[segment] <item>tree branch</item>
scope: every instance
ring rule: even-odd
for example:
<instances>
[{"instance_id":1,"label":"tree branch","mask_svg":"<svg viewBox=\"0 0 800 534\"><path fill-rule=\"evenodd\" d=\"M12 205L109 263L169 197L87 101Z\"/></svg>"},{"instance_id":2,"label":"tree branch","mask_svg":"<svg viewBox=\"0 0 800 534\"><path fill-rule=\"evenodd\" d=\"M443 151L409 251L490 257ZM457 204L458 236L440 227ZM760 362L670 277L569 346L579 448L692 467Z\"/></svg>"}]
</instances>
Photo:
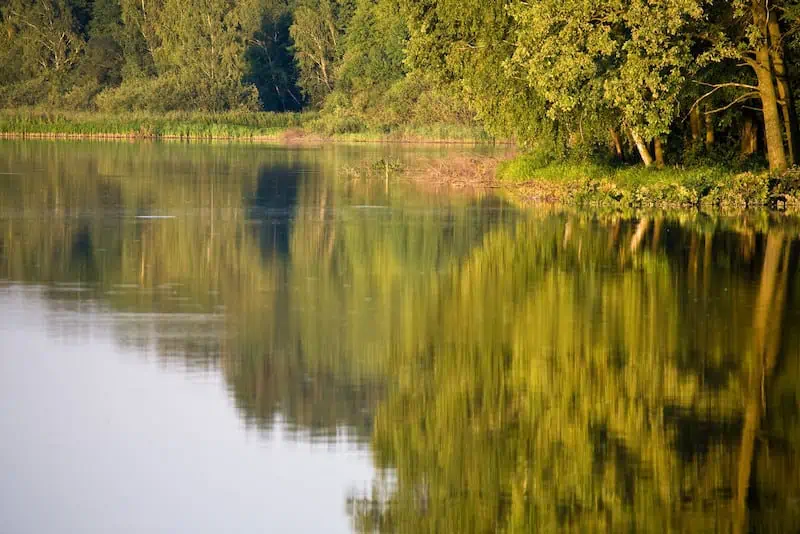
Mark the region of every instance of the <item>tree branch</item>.
<instances>
[{"instance_id":1,"label":"tree branch","mask_svg":"<svg viewBox=\"0 0 800 534\"><path fill-rule=\"evenodd\" d=\"M739 103L753 98L758 96L760 94L756 91L752 91L741 95L728 104L724 106L706 111L704 113L705 115L709 115L721 112L730 108Z\"/></svg>"}]
</instances>

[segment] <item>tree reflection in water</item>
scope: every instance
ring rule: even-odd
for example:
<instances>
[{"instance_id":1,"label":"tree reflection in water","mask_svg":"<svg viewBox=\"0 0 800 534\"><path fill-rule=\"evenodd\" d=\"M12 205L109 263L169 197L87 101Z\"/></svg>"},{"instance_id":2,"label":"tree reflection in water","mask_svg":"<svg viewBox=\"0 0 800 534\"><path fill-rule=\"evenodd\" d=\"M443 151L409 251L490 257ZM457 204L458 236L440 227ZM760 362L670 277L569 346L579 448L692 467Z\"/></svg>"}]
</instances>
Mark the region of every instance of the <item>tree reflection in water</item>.
<instances>
[{"instance_id":1,"label":"tree reflection in water","mask_svg":"<svg viewBox=\"0 0 800 534\"><path fill-rule=\"evenodd\" d=\"M370 494L353 494L348 505L356 531L465 532L555 530L786 532L800 523L799 415L800 339L792 326L800 314L796 222L760 214L729 218L692 213L653 213L643 217L541 210L519 212L490 197L440 197L404 188L336 179L336 168L365 155L356 151L131 144L19 143L2 144L0 166L27 172L25 180L8 174L0 179L0 279L44 285L54 306L68 305L71 299L91 299L124 319L112 322L121 342L153 345L164 360L221 371L245 421L268 432L279 418L302 439L351 439L370 444L380 473ZM58 286L80 281L91 294L60 291Z\"/></svg>"}]
</instances>

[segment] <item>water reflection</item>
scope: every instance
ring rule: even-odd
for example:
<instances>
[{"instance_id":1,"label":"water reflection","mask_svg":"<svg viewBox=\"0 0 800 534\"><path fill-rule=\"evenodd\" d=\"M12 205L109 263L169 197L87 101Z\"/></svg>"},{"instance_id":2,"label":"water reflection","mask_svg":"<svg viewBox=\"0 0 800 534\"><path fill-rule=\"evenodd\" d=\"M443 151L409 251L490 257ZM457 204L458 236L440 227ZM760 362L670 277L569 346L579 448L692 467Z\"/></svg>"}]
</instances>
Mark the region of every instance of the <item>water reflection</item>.
<instances>
[{"instance_id":1,"label":"water reflection","mask_svg":"<svg viewBox=\"0 0 800 534\"><path fill-rule=\"evenodd\" d=\"M423 350L398 350L391 361L393 384L376 415L373 449L379 466L392 472L390 484L379 480L372 495L354 497L350 505L360 531L455 531L607 530L616 531L789 531L797 525L800 474L797 470L798 406L797 375L800 341L795 330L783 327L797 317L796 243L783 224L737 222L732 226L700 216L680 220L664 216L636 221L560 215L539 217L489 233L467 262L452 267L436 308L426 317Z\"/></svg>"},{"instance_id":2,"label":"water reflection","mask_svg":"<svg viewBox=\"0 0 800 534\"><path fill-rule=\"evenodd\" d=\"M182 367L220 373L245 423L268 433L280 423L297 441L369 443L378 473L370 491L353 490L346 506L356 531L463 532L552 530L786 532L800 524L800 395L800 340L793 326L800 317L797 223L758 213L731 218L694 214L651 214L645 217L548 211L518 212L496 198L428 196L401 184L356 183L335 175L340 166L375 155L358 149L290 150L253 147L21 142L0 144L0 169L23 174L0 176L0 279L40 286L54 312L49 324L65 338L97 327L112 331L118 342ZM80 320L65 312L89 305L96 311Z\"/></svg>"}]
</instances>

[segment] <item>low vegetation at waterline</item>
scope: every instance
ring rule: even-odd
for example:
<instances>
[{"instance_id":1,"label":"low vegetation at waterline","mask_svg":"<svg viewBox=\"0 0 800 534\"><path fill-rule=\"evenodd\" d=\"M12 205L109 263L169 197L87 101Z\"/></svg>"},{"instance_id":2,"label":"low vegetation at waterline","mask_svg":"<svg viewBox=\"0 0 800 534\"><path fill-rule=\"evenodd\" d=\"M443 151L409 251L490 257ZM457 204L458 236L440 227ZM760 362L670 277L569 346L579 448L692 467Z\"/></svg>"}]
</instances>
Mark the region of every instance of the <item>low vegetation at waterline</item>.
<instances>
[{"instance_id":1,"label":"low vegetation at waterline","mask_svg":"<svg viewBox=\"0 0 800 534\"><path fill-rule=\"evenodd\" d=\"M57 111L30 109L0 110L0 137L62 137L199 139L278 140L287 142L314 141L333 139L344 141L391 141L491 143L493 139L480 127L455 124L402 125L393 128L374 129L364 124L352 124L350 129L342 131L332 127L328 119L316 112L263 112L241 111L215 112L187 112L175 111L163 113L141 112L103 113L79 111Z\"/></svg>"},{"instance_id":2,"label":"low vegetation at waterline","mask_svg":"<svg viewBox=\"0 0 800 534\"><path fill-rule=\"evenodd\" d=\"M241 112L212 113L204 112L172 112L161 114L145 112L109 113L36 111L37 110L0 110L0 133L8 135L31 136L139 137L168 138L231 138L274 137L290 129L302 128L317 116L313 113L263 113Z\"/></svg>"},{"instance_id":3,"label":"low vegetation at waterline","mask_svg":"<svg viewBox=\"0 0 800 534\"><path fill-rule=\"evenodd\" d=\"M427 187L445 187L449 189L467 189L475 191L500 190L514 201L524 204L550 204L612 208L719 208L730 210L767 207L800 213L800 170L790 170L778 175L763 171L745 171L713 166L649 168L642 166L616 166L593 163L562 161L544 164L529 156L500 157L471 155L440 158L421 157L409 162L382 159L356 167L345 167L340 174L352 180L401 180Z\"/></svg>"},{"instance_id":4,"label":"low vegetation at waterline","mask_svg":"<svg viewBox=\"0 0 800 534\"><path fill-rule=\"evenodd\" d=\"M517 159L501 164L498 169L498 181L518 200L526 203L541 202L628 208L704 208L741 209L764 207L800 211L800 172L785 172L779 180L766 172L736 172L716 167L670 168L658 169L639 167L616 168L596 164L558 163L531 171L527 174L520 174L520 167L524 167L524 160Z\"/></svg>"}]
</instances>

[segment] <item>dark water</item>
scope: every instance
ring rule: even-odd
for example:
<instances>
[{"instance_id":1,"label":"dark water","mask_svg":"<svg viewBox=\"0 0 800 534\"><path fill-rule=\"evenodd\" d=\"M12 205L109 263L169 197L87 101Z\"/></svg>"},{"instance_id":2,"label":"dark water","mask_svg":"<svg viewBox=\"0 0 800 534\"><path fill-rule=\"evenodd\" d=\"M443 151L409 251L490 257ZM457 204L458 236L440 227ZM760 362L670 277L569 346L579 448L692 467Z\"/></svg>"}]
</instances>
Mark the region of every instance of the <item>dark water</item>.
<instances>
[{"instance_id":1,"label":"dark water","mask_svg":"<svg viewBox=\"0 0 800 534\"><path fill-rule=\"evenodd\" d=\"M797 532L800 521L800 287L798 264L800 225L776 215L750 214L735 217L657 213L634 218L612 213L567 213L549 209L518 211L498 197L433 193L393 179L355 179L347 169L383 157L405 161L431 155L422 149L330 148L287 149L258 146L1 141L0 160L0 532L433 532Z\"/></svg>"}]
</instances>

